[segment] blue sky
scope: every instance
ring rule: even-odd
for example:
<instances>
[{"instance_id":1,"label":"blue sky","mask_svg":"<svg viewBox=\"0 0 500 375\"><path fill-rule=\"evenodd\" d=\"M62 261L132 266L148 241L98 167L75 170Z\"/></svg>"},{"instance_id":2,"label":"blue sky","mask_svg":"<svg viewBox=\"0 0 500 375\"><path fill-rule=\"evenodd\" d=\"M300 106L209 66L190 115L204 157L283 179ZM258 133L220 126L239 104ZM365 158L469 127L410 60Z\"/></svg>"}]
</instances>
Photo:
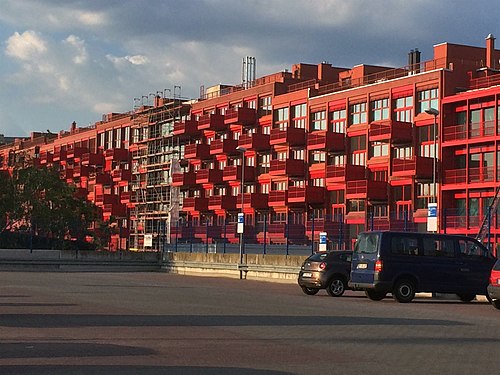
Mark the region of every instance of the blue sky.
<instances>
[{"instance_id":1,"label":"blue sky","mask_svg":"<svg viewBox=\"0 0 500 375\"><path fill-rule=\"evenodd\" d=\"M100 120L104 113L131 111L134 104L134 98L179 86L183 97L197 98L202 84L206 87L219 83L236 84L240 82L242 57L256 56L258 77L285 69L298 62L315 63L326 61L336 66L349 67L363 63L398 67L406 65L408 51L418 47L424 60L432 59L432 45L446 42L484 47L487 34L500 35L498 2L493 0L415 0L411 1L395 0L166 0L42 0L0 0L0 133L9 136L28 136L31 131L66 131L74 120L83 127Z\"/></svg>"}]
</instances>

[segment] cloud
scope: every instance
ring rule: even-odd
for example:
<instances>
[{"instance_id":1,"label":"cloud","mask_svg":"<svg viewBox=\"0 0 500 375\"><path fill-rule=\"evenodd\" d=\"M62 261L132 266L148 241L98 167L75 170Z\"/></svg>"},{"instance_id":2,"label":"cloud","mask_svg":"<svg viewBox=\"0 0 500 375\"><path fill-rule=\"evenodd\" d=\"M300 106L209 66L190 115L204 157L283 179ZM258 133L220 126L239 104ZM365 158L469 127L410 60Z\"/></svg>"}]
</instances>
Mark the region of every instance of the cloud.
<instances>
[{"instance_id":1,"label":"cloud","mask_svg":"<svg viewBox=\"0 0 500 375\"><path fill-rule=\"evenodd\" d=\"M88 57L88 55L85 44L85 41L74 35L69 35L63 42L72 47L73 47L76 53L72 60L76 64L82 64L86 62Z\"/></svg>"},{"instance_id":2,"label":"cloud","mask_svg":"<svg viewBox=\"0 0 500 375\"><path fill-rule=\"evenodd\" d=\"M40 34L32 30L28 30L21 34L15 32L7 41L6 54L17 59L22 60L30 60L46 52L47 50L46 42L43 39Z\"/></svg>"}]
</instances>

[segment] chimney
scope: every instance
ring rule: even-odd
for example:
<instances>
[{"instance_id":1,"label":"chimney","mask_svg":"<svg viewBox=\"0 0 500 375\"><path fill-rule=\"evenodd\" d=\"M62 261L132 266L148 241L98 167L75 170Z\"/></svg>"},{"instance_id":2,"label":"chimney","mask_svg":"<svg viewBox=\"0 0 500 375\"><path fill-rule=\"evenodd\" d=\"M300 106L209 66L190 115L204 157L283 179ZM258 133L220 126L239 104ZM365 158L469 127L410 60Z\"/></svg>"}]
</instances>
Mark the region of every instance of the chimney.
<instances>
[{"instance_id":1,"label":"chimney","mask_svg":"<svg viewBox=\"0 0 500 375\"><path fill-rule=\"evenodd\" d=\"M413 57L414 53L414 51L412 48L408 54L408 64L410 71L413 70L413 66L414 62L413 60L414 56Z\"/></svg>"},{"instance_id":2,"label":"chimney","mask_svg":"<svg viewBox=\"0 0 500 375\"><path fill-rule=\"evenodd\" d=\"M490 33L486 38L486 67L490 69L495 69L494 53L495 49L495 40L494 36Z\"/></svg>"},{"instance_id":3,"label":"chimney","mask_svg":"<svg viewBox=\"0 0 500 375\"><path fill-rule=\"evenodd\" d=\"M70 133L73 134L76 132L77 126L76 122L74 120L71 125Z\"/></svg>"},{"instance_id":4,"label":"chimney","mask_svg":"<svg viewBox=\"0 0 500 375\"><path fill-rule=\"evenodd\" d=\"M414 65L414 68L416 73L420 73L421 54L421 52L417 49L419 48L415 48L414 53L413 61Z\"/></svg>"}]
</instances>

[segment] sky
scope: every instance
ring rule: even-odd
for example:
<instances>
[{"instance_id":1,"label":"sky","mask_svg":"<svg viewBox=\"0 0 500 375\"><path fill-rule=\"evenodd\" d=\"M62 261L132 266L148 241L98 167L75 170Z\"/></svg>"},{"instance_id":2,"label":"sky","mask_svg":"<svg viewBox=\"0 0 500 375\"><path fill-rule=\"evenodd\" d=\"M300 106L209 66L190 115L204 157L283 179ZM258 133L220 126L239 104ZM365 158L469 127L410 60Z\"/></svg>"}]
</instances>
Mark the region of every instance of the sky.
<instances>
[{"instance_id":1,"label":"sky","mask_svg":"<svg viewBox=\"0 0 500 375\"><path fill-rule=\"evenodd\" d=\"M422 60L432 60L432 46L444 42L484 47L487 34L500 35L500 9L496 0L185 0L0 0L0 135L27 137L33 131L67 131L74 120L82 128L101 120L105 113L132 111L136 99L160 92L179 94L187 98L198 98L201 86L241 83L242 59L246 56L256 57L256 77L284 70L299 62L315 64L325 61L335 66L348 68L360 64L366 64L400 67L407 65L409 50L417 48L422 52Z\"/></svg>"}]
</instances>

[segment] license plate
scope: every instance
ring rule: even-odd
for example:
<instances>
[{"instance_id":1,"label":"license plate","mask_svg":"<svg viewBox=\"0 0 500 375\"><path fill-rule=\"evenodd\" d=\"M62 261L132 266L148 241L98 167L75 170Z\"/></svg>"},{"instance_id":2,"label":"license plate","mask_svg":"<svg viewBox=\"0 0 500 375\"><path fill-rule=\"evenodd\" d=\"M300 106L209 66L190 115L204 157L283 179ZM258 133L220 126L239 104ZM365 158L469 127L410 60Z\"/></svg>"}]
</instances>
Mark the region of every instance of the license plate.
<instances>
[{"instance_id":1,"label":"license plate","mask_svg":"<svg viewBox=\"0 0 500 375\"><path fill-rule=\"evenodd\" d=\"M357 265L357 269L367 269L367 264L365 263L361 263Z\"/></svg>"},{"instance_id":2,"label":"license plate","mask_svg":"<svg viewBox=\"0 0 500 375\"><path fill-rule=\"evenodd\" d=\"M310 272L305 272L301 275L304 277L312 277L312 273Z\"/></svg>"}]
</instances>

